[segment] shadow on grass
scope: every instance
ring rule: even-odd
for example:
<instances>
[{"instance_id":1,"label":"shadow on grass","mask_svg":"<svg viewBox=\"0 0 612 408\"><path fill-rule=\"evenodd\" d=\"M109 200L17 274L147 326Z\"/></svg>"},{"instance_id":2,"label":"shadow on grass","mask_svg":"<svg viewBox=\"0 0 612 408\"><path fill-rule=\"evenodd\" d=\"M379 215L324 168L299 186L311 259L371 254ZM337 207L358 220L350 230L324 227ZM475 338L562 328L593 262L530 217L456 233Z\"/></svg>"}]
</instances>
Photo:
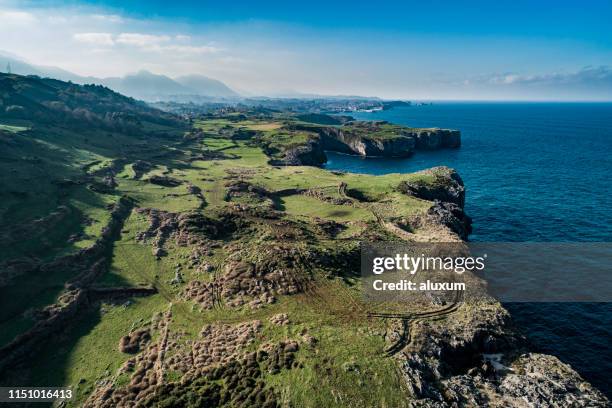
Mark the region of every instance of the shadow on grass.
<instances>
[{"instance_id":1,"label":"shadow on grass","mask_svg":"<svg viewBox=\"0 0 612 408\"><path fill-rule=\"evenodd\" d=\"M101 313L99 307L88 309L78 314L77 320L69 327L54 336L50 336L40 349L33 355L18 366L0 373L0 385L5 386L50 387L61 387L69 381L67 376L71 354L81 338L89 334L101 320ZM51 403L33 403L20 405L24 407L40 407L51 406ZM85 389L96 385L84 383Z\"/></svg>"}]
</instances>

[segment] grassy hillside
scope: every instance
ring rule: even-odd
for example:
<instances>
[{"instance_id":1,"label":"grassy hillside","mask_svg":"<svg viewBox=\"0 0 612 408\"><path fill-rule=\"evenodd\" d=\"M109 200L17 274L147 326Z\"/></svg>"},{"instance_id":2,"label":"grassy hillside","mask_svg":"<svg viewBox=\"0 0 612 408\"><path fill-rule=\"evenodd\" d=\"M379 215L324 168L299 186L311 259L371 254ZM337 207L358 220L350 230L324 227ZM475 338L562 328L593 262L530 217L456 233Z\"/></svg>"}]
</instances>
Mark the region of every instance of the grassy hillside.
<instances>
[{"instance_id":1,"label":"grassy hillside","mask_svg":"<svg viewBox=\"0 0 612 408\"><path fill-rule=\"evenodd\" d=\"M249 117L207 119L188 129L177 119L100 87L82 87L57 81L3 74L0 122L0 222L2 226L0 258L0 345L6 345L70 303L71 297L86 292L88 300L56 331L33 349L34 357L0 369L1 384L72 385L77 397L70 405L132 406L137 402L161 406L387 406L398 407L408 405L394 361L386 356L385 321L368 319L369 305L362 301L357 277L359 240L396 240L421 233L409 220L424 214L432 203L400 193L397 187L401 182L432 182L429 174L370 176L329 172L313 166L272 167L257 137L271 146L303 142L282 131L283 121ZM92 256L74 257L103 240L105 250ZM141 298L116 288L153 288Z\"/></svg>"},{"instance_id":2,"label":"grassy hillside","mask_svg":"<svg viewBox=\"0 0 612 408\"><path fill-rule=\"evenodd\" d=\"M60 81L1 74L0 135L0 223L2 227L0 238L0 262L5 272L0 278L1 307L0 318L0 338L4 341L10 340L19 331L32 325L34 320L28 311L52 303L65 284L76 273L68 268L56 268L46 271L39 270L46 263L92 245L108 222L110 213L108 207L117 201L121 194L107 188L108 177L119 163L158 155L161 148L181 140L183 132L177 118L153 109L101 87L82 87ZM129 125L121 118L131 114L134 119Z\"/></svg>"},{"instance_id":3,"label":"grassy hillside","mask_svg":"<svg viewBox=\"0 0 612 408\"><path fill-rule=\"evenodd\" d=\"M41 78L34 76L23 76L7 74L0 74L0 121L31 120L38 124L58 124L80 128L91 126L112 130L146 131L153 125L177 126L179 122L171 115L150 108L143 103L116 93L105 87L97 85L78 85L48 78Z\"/></svg>"}]
</instances>

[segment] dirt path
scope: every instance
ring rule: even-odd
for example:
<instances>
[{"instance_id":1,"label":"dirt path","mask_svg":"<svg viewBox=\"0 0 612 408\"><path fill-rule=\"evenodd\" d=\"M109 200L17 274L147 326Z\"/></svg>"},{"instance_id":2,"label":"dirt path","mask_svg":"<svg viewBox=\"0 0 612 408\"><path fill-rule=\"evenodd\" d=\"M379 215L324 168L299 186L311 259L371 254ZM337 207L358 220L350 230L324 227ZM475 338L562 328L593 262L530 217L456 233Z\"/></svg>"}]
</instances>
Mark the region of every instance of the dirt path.
<instances>
[{"instance_id":1,"label":"dirt path","mask_svg":"<svg viewBox=\"0 0 612 408\"><path fill-rule=\"evenodd\" d=\"M157 375L157 384L164 384L164 361L168 346L168 342L170 321L171 317L173 304L170 302L169 309L165 315L163 332L160 338L158 345L158 355L155 363L153 368Z\"/></svg>"},{"instance_id":2,"label":"dirt path","mask_svg":"<svg viewBox=\"0 0 612 408\"><path fill-rule=\"evenodd\" d=\"M124 243L115 247L114 250L120 252L122 257L125 261L128 268L135 272L135 274L143 280L150 283L157 291L157 293L172 305L173 310L179 313L192 323L199 324L199 320L192 313L183 303L173 303L176 301L176 297L164 284L159 281L159 278L153 277L143 272L137 260L133 259L130 251L126 250L123 246L132 245L141 245L134 243Z\"/></svg>"},{"instance_id":3,"label":"dirt path","mask_svg":"<svg viewBox=\"0 0 612 408\"><path fill-rule=\"evenodd\" d=\"M368 317L387 319L399 319L401 322L400 338L384 352L388 355L392 356L409 347L412 343L416 325L419 321L430 319L434 319L450 315L459 309L462 304L462 292L455 292L455 298L452 303L443 308L439 309L416 313L368 313ZM406 231L395 224L384 219L372 206L364 205L353 198L347 195L347 184L343 182L338 185L338 194L342 197L351 200L357 206L368 209L376 219L379 225L388 232L404 241L419 241L417 234Z\"/></svg>"},{"instance_id":4,"label":"dirt path","mask_svg":"<svg viewBox=\"0 0 612 408\"><path fill-rule=\"evenodd\" d=\"M399 339L385 351L386 355L392 356L402 351L411 345L416 324L422 320L433 319L450 315L459 309L462 305L461 292L456 292L456 299L450 304L440 309L427 311L418 313L369 313L368 316L371 317L387 319L401 319L401 330Z\"/></svg>"}]
</instances>

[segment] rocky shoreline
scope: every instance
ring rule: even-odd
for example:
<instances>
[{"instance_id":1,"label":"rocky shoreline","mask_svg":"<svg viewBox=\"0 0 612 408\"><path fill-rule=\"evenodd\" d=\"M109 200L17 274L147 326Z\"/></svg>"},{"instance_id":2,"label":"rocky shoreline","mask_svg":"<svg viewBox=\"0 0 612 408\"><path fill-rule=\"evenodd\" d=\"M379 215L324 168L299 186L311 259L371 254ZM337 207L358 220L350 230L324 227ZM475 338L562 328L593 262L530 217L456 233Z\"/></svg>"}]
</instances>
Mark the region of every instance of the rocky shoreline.
<instances>
[{"instance_id":1,"label":"rocky shoreline","mask_svg":"<svg viewBox=\"0 0 612 408\"><path fill-rule=\"evenodd\" d=\"M321 129L320 133L323 149L333 151L370 157L393 157L398 158L407 157L413 154L415 150L435 150L445 148L458 148L461 144L460 132L456 130L434 128L430 129L414 129L402 131L399 137L384 139L367 138L338 128L327 127Z\"/></svg>"},{"instance_id":2,"label":"rocky shoreline","mask_svg":"<svg viewBox=\"0 0 612 408\"><path fill-rule=\"evenodd\" d=\"M510 314L499 302L492 298L485 298L476 302L465 302L452 311L452 318L436 321L435 316L444 314L448 307L428 314L426 318L400 318L395 330L386 335L391 343L408 336L410 340L410 348L405 345L394 354L406 383L410 397L415 399L415 406L430 407L462 407L491 406L526 407L610 407L610 401L598 390L586 381L574 370L556 357L532 352L529 343L512 321ZM457 238L465 240L471 231L471 220L463 211L465 200L465 190L462 180L454 170L442 167L423 171L436 177L436 182L427 186L416 183L402 183L399 188L403 193L434 202L428 213L428 221L443 229L450 229ZM449 211L450 206L456 211Z\"/></svg>"},{"instance_id":3,"label":"rocky shoreline","mask_svg":"<svg viewBox=\"0 0 612 408\"><path fill-rule=\"evenodd\" d=\"M271 164L278 165L310 165L319 166L328 161L324 151L329 151L366 157L403 158L411 156L415 151L424 150L434 150L452 148L459 148L461 144L461 134L458 130L434 128L415 128L395 127L394 134L377 137L376 132L381 130L382 126L390 126L385 122L352 122L352 124L339 127L327 126L316 126L299 124L290 126L290 130L311 132L316 136L303 143L298 144L285 150L283 159L273 160Z\"/></svg>"},{"instance_id":4,"label":"rocky shoreline","mask_svg":"<svg viewBox=\"0 0 612 408\"><path fill-rule=\"evenodd\" d=\"M408 395L415 400L415 406L432 407L475 406L551 407L572 406L605 407L610 406L609 400L568 365L553 356L533 353L527 340L513 323L510 315L498 301L488 296L484 301L458 304L447 309L454 314L450 319L436 320L443 312L434 311L422 313L425 317L393 317L396 329L387 334L390 350L398 349L393 355L397 360L408 388ZM370 138L345 131L340 127L305 127L298 125L297 130L314 130L318 137L286 151L285 160L272 164L320 166L326 162L325 150L368 157L407 157L417 150L430 150L461 147L460 131L444 129L411 129L397 138L381 139ZM397 185L398 192L433 203L426 214L413 218L406 227L424 232L421 236L404 232L406 228L399 225L384 225L403 239L419 241L442 242L467 240L472 230L472 220L465 212L465 189L462 179L456 171L445 167L437 167L417 173L434 181L402 181ZM411 348L397 342L407 337L411 338Z\"/></svg>"}]
</instances>

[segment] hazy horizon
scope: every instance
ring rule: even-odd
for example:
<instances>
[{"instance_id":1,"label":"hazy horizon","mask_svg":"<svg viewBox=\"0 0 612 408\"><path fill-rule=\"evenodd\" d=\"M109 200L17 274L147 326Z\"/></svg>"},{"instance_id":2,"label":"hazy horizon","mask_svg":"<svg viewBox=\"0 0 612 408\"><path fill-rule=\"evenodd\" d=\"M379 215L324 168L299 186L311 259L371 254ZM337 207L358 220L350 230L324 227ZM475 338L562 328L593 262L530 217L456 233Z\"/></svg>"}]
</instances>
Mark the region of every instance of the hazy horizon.
<instances>
[{"instance_id":1,"label":"hazy horizon","mask_svg":"<svg viewBox=\"0 0 612 408\"><path fill-rule=\"evenodd\" d=\"M409 2L377 6L363 2L309 3L308 7L274 2L262 3L255 9L239 1L227 5L210 2L189 2L133 1L126 4L116 1L36 1L20 2L0 0L0 50L34 65L57 67L81 76L117 77L143 70L171 77L198 74L219 80L244 96L271 96L305 94L337 96L342 95L429 101L610 101L612 93L612 29L608 25L612 4L594 1L588 9L569 2L514 2L502 3L474 2L469 5L441 2L431 5Z\"/></svg>"}]
</instances>

